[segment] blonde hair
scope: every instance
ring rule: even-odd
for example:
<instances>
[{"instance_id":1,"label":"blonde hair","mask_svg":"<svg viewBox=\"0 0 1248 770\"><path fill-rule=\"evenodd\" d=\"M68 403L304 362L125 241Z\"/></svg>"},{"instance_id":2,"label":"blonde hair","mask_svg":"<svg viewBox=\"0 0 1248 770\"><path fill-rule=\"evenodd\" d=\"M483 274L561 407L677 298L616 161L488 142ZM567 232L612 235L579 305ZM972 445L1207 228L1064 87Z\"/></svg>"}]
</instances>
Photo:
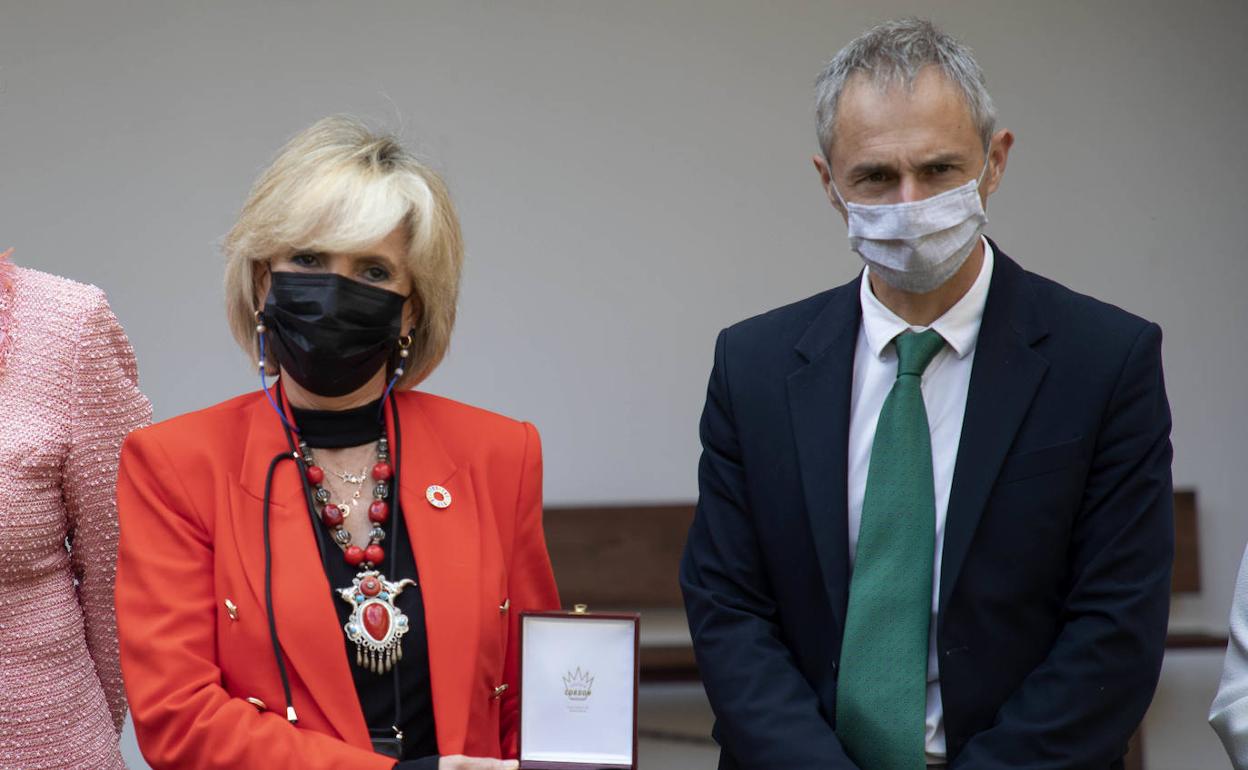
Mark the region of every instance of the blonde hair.
<instances>
[{"instance_id":1,"label":"blonde hair","mask_svg":"<svg viewBox=\"0 0 1248 770\"><path fill-rule=\"evenodd\" d=\"M332 116L319 121L291 139L255 183L235 225L225 238L227 314L231 332L244 351L254 356L257 349L255 312L260 309L257 289L260 273L272 260L305 250L326 252L360 250L373 246L402 225L407 230L408 246L403 260L412 277L416 317L411 352L397 387L411 387L427 377L446 355L454 322L464 250L459 223L443 180L400 145L394 137L373 133L359 120L346 116ZM271 352L265 364L268 374L278 372Z\"/></svg>"}]
</instances>

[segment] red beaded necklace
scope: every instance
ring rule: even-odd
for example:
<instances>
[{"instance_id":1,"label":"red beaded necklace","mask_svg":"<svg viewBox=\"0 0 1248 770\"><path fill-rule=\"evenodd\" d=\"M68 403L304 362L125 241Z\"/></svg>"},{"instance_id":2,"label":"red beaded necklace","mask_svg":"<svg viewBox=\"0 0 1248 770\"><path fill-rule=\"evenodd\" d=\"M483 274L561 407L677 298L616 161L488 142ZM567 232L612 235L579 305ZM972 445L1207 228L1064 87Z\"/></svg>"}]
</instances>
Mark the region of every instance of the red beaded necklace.
<instances>
[{"instance_id":1,"label":"red beaded necklace","mask_svg":"<svg viewBox=\"0 0 1248 770\"><path fill-rule=\"evenodd\" d=\"M379 566L386 555L380 544L385 538L384 525L389 518L390 508L388 501L390 482L393 476L393 468L390 463L387 438L381 437L377 444L377 461L370 472L375 484L373 488L373 500L368 509L369 520L373 525L370 531L368 546L362 547L351 543L351 533L345 529L345 518L350 512L349 507L331 501L331 494L324 485L325 471L316 464L307 442L301 442L300 449L308 465L307 472L308 481L315 487L314 498L322 507L320 514L321 521L331 530L334 540L342 548L345 561L352 567L363 565L369 569Z\"/></svg>"},{"instance_id":2,"label":"red beaded necklace","mask_svg":"<svg viewBox=\"0 0 1248 770\"><path fill-rule=\"evenodd\" d=\"M387 673L402 656L401 638L409 629L409 619L394 603L405 587L417 585L410 578L395 582L387 581L378 568L386 555L381 543L386 537L384 526L390 517L390 499L394 470L389 460L388 440L383 436L377 442L377 460L371 471L373 482L373 500L367 510L371 526L368 544L364 547L351 543L351 534L344 526L351 509L347 506L332 502L329 490L324 486L325 472L314 460L310 447L304 441L300 441L300 450L307 464L307 481L315 487L313 498L321 506L320 519L331 531L334 541L342 548L345 561L352 567L361 568L350 587L338 588L336 593L354 609L343 628L349 640L356 644L356 663L378 674Z\"/></svg>"}]
</instances>

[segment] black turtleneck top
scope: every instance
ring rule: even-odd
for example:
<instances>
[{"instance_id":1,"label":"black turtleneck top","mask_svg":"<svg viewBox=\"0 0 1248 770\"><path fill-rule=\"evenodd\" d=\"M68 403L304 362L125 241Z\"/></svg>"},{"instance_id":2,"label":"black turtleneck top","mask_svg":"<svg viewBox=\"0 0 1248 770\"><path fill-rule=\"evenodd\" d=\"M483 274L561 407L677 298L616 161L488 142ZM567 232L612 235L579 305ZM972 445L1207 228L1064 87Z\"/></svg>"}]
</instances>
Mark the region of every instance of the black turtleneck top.
<instances>
[{"instance_id":1,"label":"black turtleneck top","mask_svg":"<svg viewBox=\"0 0 1248 770\"><path fill-rule=\"evenodd\" d=\"M411 541L400 510L396 484L391 484L391 516L386 525L386 538L381 544L387 556L379 568L388 581L397 581L406 578L417 580L417 586L405 589L394 603L409 618L409 632L402 637L402 658L390 673L377 674L357 664L355 645L344 637L344 649L367 726L373 738L393 738L395 724L403 732L403 751L395 770L436 770L439 761L431 690L425 613ZM379 400L361 407L339 411L291 409L300 437L312 450L335 449L374 443L382 436L384 421ZM325 538L326 552L322 554L322 564L333 593L332 601L343 626L348 622L352 607L338 596L337 589L350 585L358 570L348 565L332 538Z\"/></svg>"}]
</instances>

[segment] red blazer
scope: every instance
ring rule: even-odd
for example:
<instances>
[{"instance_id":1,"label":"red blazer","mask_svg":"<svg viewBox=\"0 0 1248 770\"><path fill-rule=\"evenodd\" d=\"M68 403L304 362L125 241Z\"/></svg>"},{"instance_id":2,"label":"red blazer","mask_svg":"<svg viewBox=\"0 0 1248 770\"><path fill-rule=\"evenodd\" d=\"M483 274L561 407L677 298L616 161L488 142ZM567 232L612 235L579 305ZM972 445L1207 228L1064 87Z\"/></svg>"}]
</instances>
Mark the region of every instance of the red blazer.
<instances>
[{"instance_id":1,"label":"red blazer","mask_svg":"<svg viewBox=\"0 0 1248 770\"><path fill-rule=\"evenodd\" d=\"M121 531L116 596L122 667L139 744L154 769L298 767L307 770L389 769L396 761L373 753L348 666L342 631L319 556L294 462L281 462L274 477L271 498L273 597L279 640L287 662L298 725L288 723L265 610L262 511L265 475L273 456L288 449L278 417L262 393L254 393L132 433L123 447L117 489ZM533 426L422 392L395 393L402 423L400 501L416 558L425 607L432 693L440 753L514 758L517 750L518 613L524 609L553 609L560 605L541 526L542 472L539 436ZM448 489L451 506L438 510L426 500L425 489L435 483Z\"/></svg>"}]
</instances>

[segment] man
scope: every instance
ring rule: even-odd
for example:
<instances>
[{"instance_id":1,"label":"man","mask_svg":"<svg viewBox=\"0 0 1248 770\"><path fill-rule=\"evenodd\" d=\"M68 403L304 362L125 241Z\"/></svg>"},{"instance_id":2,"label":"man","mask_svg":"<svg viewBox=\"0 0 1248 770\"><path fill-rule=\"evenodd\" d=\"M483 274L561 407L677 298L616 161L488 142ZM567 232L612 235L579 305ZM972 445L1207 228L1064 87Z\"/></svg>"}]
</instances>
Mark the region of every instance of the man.
<instances>
[{"instance_id":1,"label":"man","mask_svg":"<svg viewBox=\"0 0 1248 770\"><path fill-rule=\"evenodd\" d=\"M923 21L907 20L876 26L838 53L817 82L820 153L813 160L831 204L847 220L850 245L867 263L862 276L845 285L733 326L719 334L701 430L700 498L680 573L699 666L716 716L722 768L922 769L926 767L1059 769L1120 767L1127 743L1152 698L1163 654L1173 545L1170 426L1157 326L1025 271L982 234L986 199L999 188L1014 137L998 129L981 71L968 49Z\"/></svg>"}]
</instances>

